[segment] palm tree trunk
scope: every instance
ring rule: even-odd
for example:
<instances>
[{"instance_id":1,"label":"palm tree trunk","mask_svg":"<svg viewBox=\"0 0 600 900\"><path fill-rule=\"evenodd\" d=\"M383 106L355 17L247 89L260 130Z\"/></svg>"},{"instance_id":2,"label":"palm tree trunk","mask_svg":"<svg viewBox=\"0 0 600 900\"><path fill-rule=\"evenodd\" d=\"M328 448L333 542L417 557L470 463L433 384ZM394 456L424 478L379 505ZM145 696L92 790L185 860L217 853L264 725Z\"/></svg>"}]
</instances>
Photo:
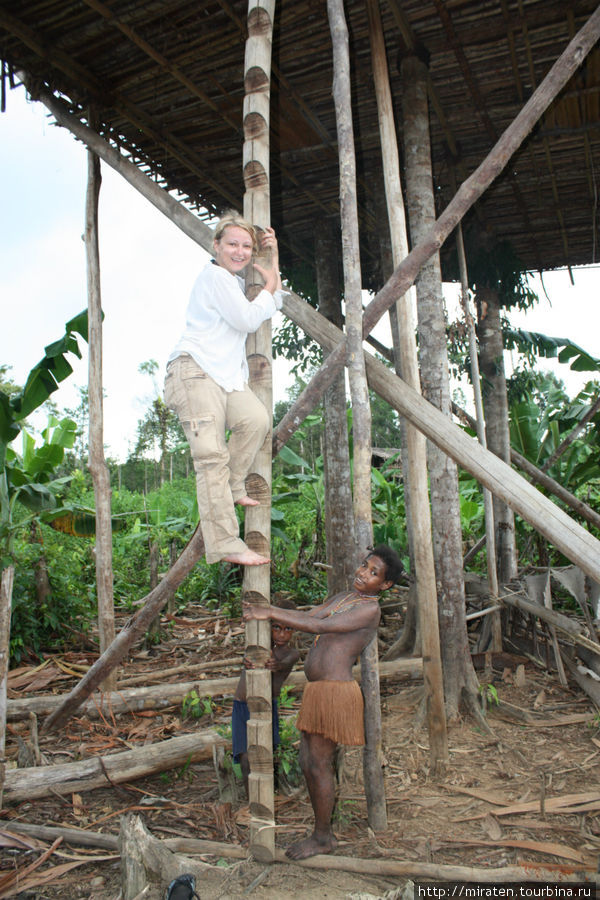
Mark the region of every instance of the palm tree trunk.
<instances>
[{"instance_id":1,"label":"palm tree trunk","mask_svg":"<svg viewBox=\"0 0 600 900\"><path fill-rule=\"evenodd\" d=\"M473 710L477 709L478 683L470 657L467 636L462 558L462 539L457 470L455 462L436 446L428 443L428 456L432 513L433 546L437 580L446 712L449 718L458 718L461 698L465 699ZM403 102L407 195L411 236L415 245L425 236L435 219L435 208L431 167L426 66L415 57L411 56L402 60L402 76L404 81ZM445 319L439 256L436 252L421 270L417 280L418 320L422 388L424 396L450 418L451 414Z\"/></svg>"},{"instance_id":2,"label":"palm tree trunk","mask_svg":"<svg viewBox=\"0 0 600 900\"><path fill-rule=\"evenodd\" d=\"M269 146L271 56L275 0L248 0L248 34L245 57L244 144L244 217L262 229L270 225ZM263 666L271 652L271 622L255 620L246 624L246 652L257 667L246 672L248 704L252 714L247 726L250 769L249 794L251 816L250 845L252 854L261 861L270 862L274 859L275 843L271 672ZM271 513L271 441L269 436L255 459L253 472L247 476L247 490L261 505L245 508L245 540L249 547L269 557ZM272 370L271 325L267 320L256 333L248 336L246 348L250 372L250 386L268 410L272 410ZM270 567L266 565L244 567L243 598L262 605L268 603L270 598ZM247 290L250 300L260 291L259 274L249 266L251 284L247 279ZM263 265L269 265L268 260L262 258Z\"/></svg>"}]
</instances>

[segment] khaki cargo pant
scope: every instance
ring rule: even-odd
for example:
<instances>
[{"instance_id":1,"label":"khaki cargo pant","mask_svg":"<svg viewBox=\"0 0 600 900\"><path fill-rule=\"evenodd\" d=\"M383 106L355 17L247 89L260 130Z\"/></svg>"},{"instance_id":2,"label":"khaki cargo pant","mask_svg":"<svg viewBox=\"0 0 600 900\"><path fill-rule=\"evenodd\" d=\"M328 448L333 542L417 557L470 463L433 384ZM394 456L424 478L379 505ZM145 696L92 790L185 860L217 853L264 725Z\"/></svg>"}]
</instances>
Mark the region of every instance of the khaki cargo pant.
<instances>
[{"instance_id":1,"label":"khaki cargo pant","mask_svg":"<svg viewBox=\"0 0 600 900\"><path fill-rule=\"evenodd\" d=\"M182 354L168 364L164 390L165 404L177 414L189 443L195 471L199 514L207 562L213 563L232 553L241 553L247 548L239 536L239 527L233 503L246 495L245 479L270 427L269 415L261 402L246 385L242 391L227 392L213 381L197 364L189 354ZM225 439L225 429L232 431L228 443Z\"/></svg>"}]
</instances>

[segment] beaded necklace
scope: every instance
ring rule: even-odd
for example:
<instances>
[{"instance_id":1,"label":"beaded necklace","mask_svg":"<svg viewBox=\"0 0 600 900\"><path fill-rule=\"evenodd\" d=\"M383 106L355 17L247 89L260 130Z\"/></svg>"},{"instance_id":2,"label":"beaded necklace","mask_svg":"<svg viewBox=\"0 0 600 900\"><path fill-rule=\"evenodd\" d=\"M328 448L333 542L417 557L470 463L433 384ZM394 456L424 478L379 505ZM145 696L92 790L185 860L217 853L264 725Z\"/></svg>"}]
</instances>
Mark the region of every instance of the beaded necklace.
<instances>
[{"instance_id":1,"label":"beaded necklace","mask_svg":"<svg viewBox=\"0 0 600 900\"><path fill-rule=\"evenodd\" d=\"M345 606L343 605L353 592L351 592L339 599L330 612L324 618L332 616L339 613L344 612L354 607L364 599L375 599L373 595L365 595L359 594ZM317 643L321 635L317 634L314 640L314 646Z\"/></svg>"}]
</instances>

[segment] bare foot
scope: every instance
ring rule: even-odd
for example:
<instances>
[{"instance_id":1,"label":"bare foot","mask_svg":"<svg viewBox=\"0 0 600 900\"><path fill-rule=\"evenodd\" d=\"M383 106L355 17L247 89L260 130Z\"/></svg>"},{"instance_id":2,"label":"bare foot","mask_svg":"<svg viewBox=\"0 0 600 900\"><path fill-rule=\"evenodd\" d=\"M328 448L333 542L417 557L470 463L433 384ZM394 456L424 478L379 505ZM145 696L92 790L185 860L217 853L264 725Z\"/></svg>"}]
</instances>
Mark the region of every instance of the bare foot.
<instances>
[{"instance_id":1,"label":"bare foot","mask_svg":"<svg viewBox=\"0 0 600 900\"><path fill-rule=\"evenodd\" d=\"M248 507L252 507L260 505L260 502L246 495L236 500L235 503L236 505Z\"/></svg>"},{"instance_id":2,"label":"bare foot","mask_svg":"<svg viewBox=\"0 0 600 900\"><path fill-rule=\"evenodd\" d=\"M246 550L240 553L233 553L223 558L223 560L241 565L255 566L270 563L270 558L263 557L252 550L248 548Z\"/></svg>"},{"instance_id":3,"label":"bare foot","mask_svg":"<svg viewBox=\"0 0 600 900\"><path fill-rule=\"evenodd\" d=\"M318 836L314 833L309 837L290 846L286 851L286 856L291 859L305 859L315 855L331 853L337 846L337 840L331 831L328 835Z\"/></svg>"}]
</instances>

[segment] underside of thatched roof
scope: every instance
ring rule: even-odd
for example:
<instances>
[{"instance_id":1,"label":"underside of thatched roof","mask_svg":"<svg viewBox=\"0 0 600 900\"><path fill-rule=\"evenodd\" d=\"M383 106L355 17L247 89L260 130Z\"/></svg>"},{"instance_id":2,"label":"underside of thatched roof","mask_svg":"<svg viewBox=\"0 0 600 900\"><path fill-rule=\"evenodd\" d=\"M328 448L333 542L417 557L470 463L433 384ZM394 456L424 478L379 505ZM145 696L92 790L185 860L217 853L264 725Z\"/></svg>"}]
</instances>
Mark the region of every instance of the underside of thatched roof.
<instances>
[{"instance_id":1,"label":"underside of thatched roof","mask_svg":"<svg viewBox=\"0 0 600 900\"><path fill-rule=\"evenodd\" d=\"M0 52L7 78L26 71L32 89L41 84L62 95L76 114L85 120L93 103L99 132L207 216L242 205L242 110L247 1L237 0L0 0ZM438 208L441 212L460 183L478 166L596 6L595 0L380 0L399 138L402 132L400 60L410 50L429 60L429 91L433 166ZM511 243L524 269L544 269L595 262L597 205L596 169L600 170L600 52L596 46L500 176L464 223L475 233ZM278 0L276 5L271 102L271 216L280 236L284 271L305 272L311 280L314 232L325 217L339 215L336 129L332 90L332 48L325 0ZM349 0L345 3L350 38L364 286L376 288L382 284L381 245L385 219L377 110L374 91L366 3ZM445 248L445 277L452 276L451 249Z\"/></svg>"}]
</instances>

